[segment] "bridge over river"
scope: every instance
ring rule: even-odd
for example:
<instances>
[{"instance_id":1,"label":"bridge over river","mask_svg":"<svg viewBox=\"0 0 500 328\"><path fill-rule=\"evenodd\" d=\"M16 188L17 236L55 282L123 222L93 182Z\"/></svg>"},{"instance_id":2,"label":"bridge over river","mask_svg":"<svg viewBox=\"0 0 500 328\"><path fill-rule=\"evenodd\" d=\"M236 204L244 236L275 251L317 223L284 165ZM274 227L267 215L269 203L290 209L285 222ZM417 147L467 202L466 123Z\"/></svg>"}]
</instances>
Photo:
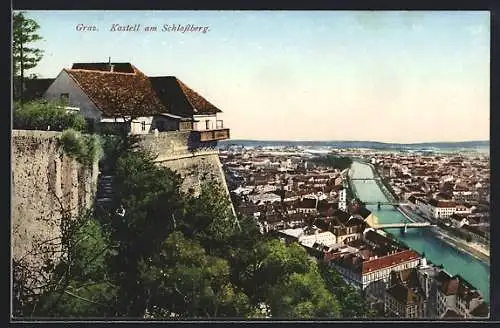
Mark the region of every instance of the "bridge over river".
<instances>
[{"instance_id":1,"label":"bridge over river","mask_svg":"<svg viewBox=\"0 0 500 328\"><path fill-rule=\"evenodd\" d=\"M381 178L350 178L351 181L372 181L381 180Z\"/></svg>"},{"instance_id":2,"label":"bridge over river","mask_svg":"<svg viewBox=\"0 0 500 328\"><path fill-rule=\"evenodd\" d=\"M427 222L422 222L420 223L395 223L377 224L373 224L372 228L379 229L383 229L400 228L402 232L406 233L408 230L408 228L424 228L432 226L436 226Z\"/></svg>"},{"instance_id":3,"label":"bridge over river","mask_svg":"<svg viewBox=\"0 0 500 328\"><path fill-rule=\"evenodd\" d=\"M395 202L363 202L363 204L368 205L376 205L380 207L382 205L402 206L404 206L408 205L407 203Z\"/></svg>"}]
</instances>

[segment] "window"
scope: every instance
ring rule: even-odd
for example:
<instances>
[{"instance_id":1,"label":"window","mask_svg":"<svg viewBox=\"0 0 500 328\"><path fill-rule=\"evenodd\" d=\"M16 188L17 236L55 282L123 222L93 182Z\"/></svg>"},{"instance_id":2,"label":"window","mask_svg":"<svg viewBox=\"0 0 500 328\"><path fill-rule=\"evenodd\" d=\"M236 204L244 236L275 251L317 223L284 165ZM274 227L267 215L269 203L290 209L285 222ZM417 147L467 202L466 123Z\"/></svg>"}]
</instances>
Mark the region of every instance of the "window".
<instances>
[{"instance_id":1,"label":"window","mask_svg":"<svg viewBox=\"0 0 500 328\"><path fill-rule=\"evenodd\" d=\"M142 121L141 124L142 131L145 131L146 129L146 122L144 121Z\"/></svg>"},{"instance_id":2,"label":"window","mask_svg":"<svg viewBox=\"0 0 500 328\"><path fill-rule=\"evenodd\" d=\"M209 130L211 129L211 121L210 120L206 120L206 129Z\"/></svg>"},{"instance_id":3,"label":"window","mask_svg":"<svg viewBox=\"0 0 500 328\"><path fill-rule=\"evenodd\" d=\"M88 132L93 133L94 131L94 121L95 120L91 119L86 118L85 120L87 129Z\"/></svg>"},{"instance_id":4,"label":"window","mask_svg":"<svg viewBox=\"0 0 500 328\"><path fill-rule=\"evenodd\" d=\"M60 96L60 101L66 103L70 102L69 101L69 93L61 93Z\"/></svg>"}]
</instances>

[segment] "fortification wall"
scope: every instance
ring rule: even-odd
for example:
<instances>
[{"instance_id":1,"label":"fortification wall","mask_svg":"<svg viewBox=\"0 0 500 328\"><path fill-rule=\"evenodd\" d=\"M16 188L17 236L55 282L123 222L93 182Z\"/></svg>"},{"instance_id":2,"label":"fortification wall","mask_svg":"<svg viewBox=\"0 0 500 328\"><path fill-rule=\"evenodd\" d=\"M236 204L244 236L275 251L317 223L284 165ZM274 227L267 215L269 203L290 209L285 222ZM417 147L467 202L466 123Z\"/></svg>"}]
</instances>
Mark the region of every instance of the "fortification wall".
<instances>
[{"instance_id":1,"label":"fortification wall","mask_svg":"<svg viewBox=\"0 0 500 328\"><path fill-rule=\"evenodd\" d=\"M183 179L183 183L182 187L185 192L193 188L195 194L199 192L202 180L205 178L214 180L227 192L227 186L215 143L206 143L200 144L193 140L192 135L189 131L177 132L165 132L141 136L140 145L156 156L155 162L162 166L167 167L179 173Z\"/></svg>"},{"instance_id":2,"label":"fortification wall","mask_svg":"<svg viewBox=\"0 0 500 328\"><path fill-rule=\"evenodd\" d=\"M66 210L75 216L83 208L92 206L97 185L98 165L97 160L92 167L84 167L74 159L63 154L58 142L61 132L12 130L11 163L12 173L11 180L11 235L12 257L18 261L22 260L27 265L34 268L41 266L45 258L40 252L47 254L46 249L42 246L54 247L57 237L60 236L61 210Z\"/></svg>"},{"instance_id":3,"label":"fortification wall","mask_svg":"<svg viewBox=\"0 0 500 328\"><path fill-rule=\"evenodd\" d=\"M48 240L54 240L60 235L61 205L66 210L70 209L75 216L81 208L92 206L97 186L98 166L97 160L92 167L84 167L71 157L64 155L58 143L61 132L12 130L12 198L11 202L12 214L12 257L17 260L21 259L35 268L40 267L45 259L40 253L41 247ZM227 186L215 143L204 143L203 147L192 140L190 132L168 132L141 136L140 145L157 156L156 162L177 172L183 177L183 190L199 193L202 179L206 178L216 180L228 194Z\"/></svg>"}]
</instances>

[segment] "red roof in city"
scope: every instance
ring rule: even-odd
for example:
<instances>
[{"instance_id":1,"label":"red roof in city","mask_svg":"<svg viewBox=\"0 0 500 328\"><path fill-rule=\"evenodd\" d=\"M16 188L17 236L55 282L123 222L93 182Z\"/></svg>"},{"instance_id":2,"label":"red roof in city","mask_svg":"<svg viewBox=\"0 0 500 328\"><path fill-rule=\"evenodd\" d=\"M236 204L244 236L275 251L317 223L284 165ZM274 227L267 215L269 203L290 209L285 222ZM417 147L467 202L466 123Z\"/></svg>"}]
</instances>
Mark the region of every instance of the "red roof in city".
<instances>
[{"instance_id":1,"label":"red roof in city","mask_svg":"<svg viewBox=\"0 0 500 328\"><path fill-rule=\"evenodd\" d=\"M382 257L375 259L363 262L363 266L362 270L363 274L394 266L398 264L419 258L418 254L412 250L404 250L404 251Z\"/></svg>"},{"instance_id":2,"label":"red roof in city","mask_svg":"<svg viewBox=\"0 0 500 328\"><path fill-rule=\"evenodd\" d=\"M457 204L453 201L447 201L435 199L431 199L429 202L429 205L440 208L454 208L456 205Z\"/></svg>"}]
</instances>

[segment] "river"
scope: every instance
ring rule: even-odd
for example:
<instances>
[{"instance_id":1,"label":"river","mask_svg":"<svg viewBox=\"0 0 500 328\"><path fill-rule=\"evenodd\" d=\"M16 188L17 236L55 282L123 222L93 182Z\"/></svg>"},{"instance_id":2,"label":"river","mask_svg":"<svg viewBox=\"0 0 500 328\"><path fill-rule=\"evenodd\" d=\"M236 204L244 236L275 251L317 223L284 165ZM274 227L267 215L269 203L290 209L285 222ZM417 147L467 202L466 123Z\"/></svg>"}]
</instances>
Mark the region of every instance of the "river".
<instances>
[{"instance_id":1,"label":"river","mask_svg":"<svg viewBox=\"0 0 500 328\"><path fill-rule=\"evenodd\" d=\"M438 239L433 232L426 229L411 229L411 227L405 235L401 234L400 229L387 229L387 231L416 251L421 254L425 252L425 257L433 263L437 265L442 265L447 272L453 275L458 274L482 292L484 299L489 301L489 289L490 269L488 265ZM356 190L357 196L361 201L368 202L386 202L387 199L374 180L358 181L352 181ZM378 218L378 223L392 223L409 222L399 211L395 210L393 206L382 206L379 211L376 205L366 207ZM373 178L374 174L370 166L365 164L354 161L352 165L350 171L351 178Z\"/></svg>"}]
</instances>

